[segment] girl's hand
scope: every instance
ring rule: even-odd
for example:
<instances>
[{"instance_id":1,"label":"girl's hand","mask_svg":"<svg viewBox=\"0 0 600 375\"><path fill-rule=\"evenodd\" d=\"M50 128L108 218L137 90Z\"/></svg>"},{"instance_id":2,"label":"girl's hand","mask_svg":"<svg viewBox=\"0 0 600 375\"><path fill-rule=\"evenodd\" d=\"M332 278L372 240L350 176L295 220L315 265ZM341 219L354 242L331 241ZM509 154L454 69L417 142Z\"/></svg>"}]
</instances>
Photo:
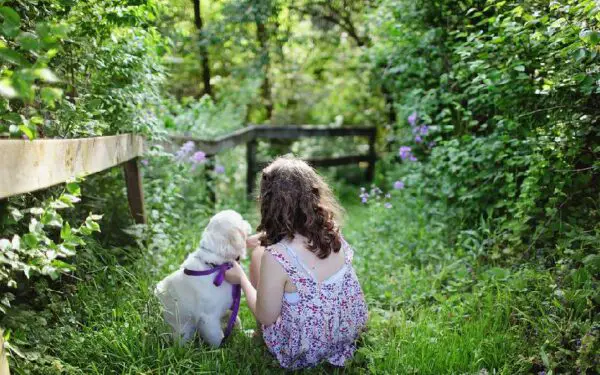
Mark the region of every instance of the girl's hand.
<instances>
[{"instance_id":1,"label":"girl's hand","mask_svg":"<svg viewBox=\"0 0 600 375\"><path fill-rule=\"evenodd\" d=\"M253 249L260 245L260 238L261 234L259 233L248 237L246 241L246 247L250 249Z\"/></svg>"},{"instance_id":2,"label":"girl's hand","mask_svg":"<svg viewBox=\"0 0 600 375\"><path fill-rule=\"evenodd\" d=\"M238 262L233 262L233 267L225 272L225 280L229 282L231 284L241 284L241 280L245 277L245 275L244 271Z\"/></svg>"}]
</instances>

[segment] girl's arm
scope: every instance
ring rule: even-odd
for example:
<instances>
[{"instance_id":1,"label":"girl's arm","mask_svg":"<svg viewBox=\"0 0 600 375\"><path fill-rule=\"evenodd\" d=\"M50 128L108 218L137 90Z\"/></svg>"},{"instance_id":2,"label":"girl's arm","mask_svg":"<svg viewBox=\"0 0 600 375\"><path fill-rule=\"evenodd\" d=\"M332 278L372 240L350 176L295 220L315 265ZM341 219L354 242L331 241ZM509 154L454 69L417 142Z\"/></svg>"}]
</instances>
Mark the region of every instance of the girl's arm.
<instances>
[{"instance_id":1,"label":"girl's arm","mask_svg":"<svg viewBox=\"0 0 600 375\"><path fill-rule=\"evenodd\" d=\"M261 259L261 263L259 284L257 289L253 286L241 267L236 264L235 268L227 272L226 277L229 282L241 284L242 289L246 297L247 303L249 308L257 320L264 325L270 325L274 323L281 313L282 301L285 283L287 276L275 259L265 251ZM236 276L239 276L239 283ZM234 272L237 275L233 276Z\"/></svg>"},{"instance_id":2,"label":"girl's arm","mask_svg":"<svg viewBox=\"0 0 600 375\"><path fill-rule=\"evenodd\" d=\"M285 283L287 279L287 275L280 265L271 254L265 251L262 256L261 261L260 274L256 298L256 309L255 318L264 325L270 325L275 323L281 312Z\"/></svg>"}]
</instances>

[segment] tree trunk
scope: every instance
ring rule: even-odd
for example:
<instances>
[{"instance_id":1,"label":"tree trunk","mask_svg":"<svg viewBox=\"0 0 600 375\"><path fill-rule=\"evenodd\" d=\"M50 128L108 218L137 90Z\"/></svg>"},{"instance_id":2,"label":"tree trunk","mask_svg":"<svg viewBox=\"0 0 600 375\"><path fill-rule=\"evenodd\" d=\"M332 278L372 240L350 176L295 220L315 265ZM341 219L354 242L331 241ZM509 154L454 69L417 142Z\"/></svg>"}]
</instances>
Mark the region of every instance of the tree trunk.
<instances>
[{"instance_id":1,"label":"tree trunk","mask_svg":"<svg viewBox=\"0 0 600 375\"><path fill-rule=\"evenodd\" d=\"M257 33L257 37L261 50L261 64L264 76L264 77L261 89L264 103L267 114L268 121L272 121L273 105L271 94L271 89L269 77L270 65L270 59L268 41L268 37L265 25L263 22L257 19L256 21Z\"/></svg>"},{"instance_id":2,"label":"tree trunk","mask_svg":"<svg viewBox=\"0 0 600 375\"><path fill-rule=\"evenodd\" d=\"M201 15L200 0L193 0L194 8L194 19L196 28L198 32L200 45L199 45L201 64L202 62L202 76L204 88L204 94L208 95L212 97L212 88L210 82L211 77L209 60L208 49L206 45L205 40L203 33L203 21Z\"/></svg>"}]
</instances>

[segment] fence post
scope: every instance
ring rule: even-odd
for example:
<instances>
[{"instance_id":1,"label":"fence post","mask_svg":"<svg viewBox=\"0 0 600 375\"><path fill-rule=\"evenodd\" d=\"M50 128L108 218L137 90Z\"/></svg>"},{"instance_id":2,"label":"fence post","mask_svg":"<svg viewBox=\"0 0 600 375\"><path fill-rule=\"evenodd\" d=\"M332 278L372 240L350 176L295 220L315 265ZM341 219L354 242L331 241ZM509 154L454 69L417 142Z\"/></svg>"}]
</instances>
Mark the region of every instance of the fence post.
<instances>
[{"instance_id":1,"label":"fence post","mask_svg":"<svg viewBox=\"0 0 600 375\"><path fill-rule=\"evenodd\" d=\"M216 207L216 181L214 177L214 171L216 163L215 162L216 155L207 157L205 168L206 184L207 187L208 199L214 210Z\"/></svg>"},{"instance_id":2,"label":"fence post","mask_svg":"<svg viewBox=\"0 0 600 375\"><path fill-rule=\"evenodd\" d=\"M249 199L252 199L255 185L255 175L257 171L256 162L256 153L257 143L256 139L252 139L246 143L246 149L247 173L247 195Z\"/></svg>"},{"instance_id":3,"label":"fence post","mask_svg":"<svg viewBox=\"0 0 600 375\"><path fill-rule=\"evenodd\" d=\"M377 127L373 127L370 135L369 136L369 148L368 152L369 164L366 173L366 177L369 182L373 182L375 175L375 165L377 158L375 146L376 142Z\"/></svg>"},{"instance_id":4,"label":"fence post","mask_svg":"<svg viewBox=\"0 0 600 375\"><path fill-rule=\"evenodd\" d=\"M123 164L128 200L131 213L136 223L141 224L146 224L146 218L144 206L144 202L142 180L138 165L138 158L134 158L128 161Z\"/></svg>"}]
</instances>

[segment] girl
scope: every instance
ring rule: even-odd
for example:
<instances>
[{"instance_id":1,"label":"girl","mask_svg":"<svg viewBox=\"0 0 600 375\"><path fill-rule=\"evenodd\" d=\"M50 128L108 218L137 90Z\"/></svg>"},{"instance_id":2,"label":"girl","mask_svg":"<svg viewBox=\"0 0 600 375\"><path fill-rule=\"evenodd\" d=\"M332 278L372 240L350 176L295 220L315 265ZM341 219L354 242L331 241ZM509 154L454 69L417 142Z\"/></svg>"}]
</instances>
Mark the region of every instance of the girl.
<instances>
[{"instance_id":1,"label":"girl","mask_svg":"<svg viewBox=\"0 0 600 375\"><path fill-rule=\"evenodd\" d=\"M250 281L237 263L226 273L226 279L233 284L241 284L249 307L261 326L264 342L283 368L294 369L313 366L324 360L336 366L343 366L345 361L353 356L357 338L367 322L367 309L362 291L351 263L353 251L341 236L336 221L340 213L339 206L329 188L319 175L306 163L298 159L285 157L277 159L263 170L260 191L260 204L261 220L258 230L262 232L260 242L264 247L257 247L252 254L250 268Z\"/></svg>"}]
</instances>

